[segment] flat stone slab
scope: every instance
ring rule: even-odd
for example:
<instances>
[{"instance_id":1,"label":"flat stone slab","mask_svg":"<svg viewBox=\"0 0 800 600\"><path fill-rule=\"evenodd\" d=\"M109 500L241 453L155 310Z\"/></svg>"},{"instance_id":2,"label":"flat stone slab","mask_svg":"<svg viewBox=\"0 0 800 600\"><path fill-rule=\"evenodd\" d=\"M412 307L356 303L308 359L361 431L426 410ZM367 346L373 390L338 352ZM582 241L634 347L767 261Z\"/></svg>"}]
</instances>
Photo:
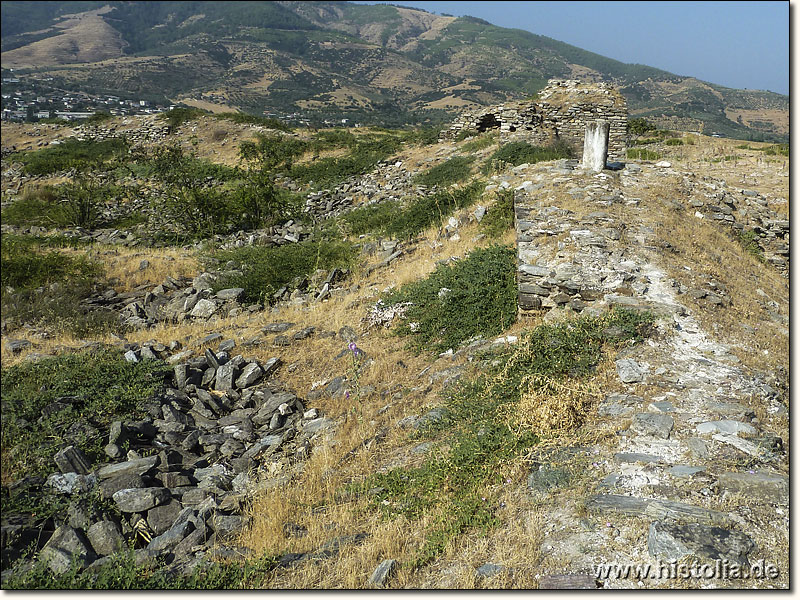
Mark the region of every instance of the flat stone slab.
<instances>
[{"instance_id":1,"label":"flat stone slab","mask_svg":"<svg viewBox=\"0 0 800 600\"><path fill-rule=\"evenodd\" d=\"M756 547L753 540L747 535L719 527L694 524L688 525L656 521L650 525L648 533L648 552L651 557L669 561L676 560L692 555L702 559L715 560L726 560L732 564L748 565L747 555Z\"/></svg>"},{"instance_id":2,"label":"flat stone slab","mask_svg":"<svg viewBox=\"0 0 800 600\"><path fill-rule=\"evenodd\" d=\"M777 474L757 473L740 473L728 472L719 475L719 484L721 492L739 493L776 503L788 504L789 494L789 481L787 476Z\"/></svg>"},{"instance_id":3,"label":"flat stone slab","mask_svg":"<svg viewBox=\"0 0 800 600\"><path fill-rule=\"evenodd\" d=\"M669 500L659 499L649 499L610 494L602 494L590 497L587 503L587 507L590 511L605 512L614 512L631 516L647 516L657 519L672 519L702 523L723 525L728 523L729 519L724 513Z\"/></svg>"},{"instance_id":4,"label":"flat stone slab","mask_svg":"<svg viewBox=\"0 0 800 600\"><path fill-rule=\"evenodd\" d=\"M368 581L368 584L372 586L380 587L384 586L389 577L390 577L396 568L397 562L395 559L386 559L379 564L373 572Z\"/></svg>"},{"instance_id":5,"label":"flat stone slab","mask_svg":"<svg viewBox=\"0 0 800 600\"><path fill-rule=\"evenodd\" d=\"M749 455L758 458L767 458L771 453L765 448L749 441L741 438L734 434L720 433L712 435L712 439L732 446Z\"/></svg>"},{"instance_id":6,"label":"flat stone slab","mask_svg":"<svg viewBox=\"0 0 800 600\"><path fill-rule=\"evenodd\" d=\"M143 512L155 507L168 501L171 496L169 489L161 487L156 488L135 488L123 489L116 492L112 496L118 507L122 512L130 513L133 512Z\"/></svg>"},{"instance_id":7,"label":"flat stone slab","mask_svg":"<svg viewBox=\"0 0 800 600\"><path fill-rule=\"evenodd\" d=\"M671 431L674 426L674 419L669 415L658 413L639 413L634 416L631 428L634 431L643 435L647 435L663 439L668 439Z\"/></svg>"},{"instance_id":8,"label":"flat stone slab","mask_svg":"<svg viewBox=\"0 0 800 600\"><path fill-rule=\"evenodd\" d=\"M550 574L542 576L539 582L539 589L598 589L598 581L594 575L587 573L580 573L576 574Z\"/></svg>"},{"instance_id":9,"label":"flat stone slab","mask_svg":"<svg viewBox=\"0 0 800 600\"><path fill-rule=\"evenodd\" d=\"M696 474L704 472L704 468L685 465L674 465L669 471L671 475L675 477L686 478L690 478Z\"/></svg>"},{"instance_id":10,"label":"flat stone slab","mask_svg":"<svg viewBox=\"0 0 800 600\"><path fill-rule=\"evenodd\" d=\"M106 466L98 470L98 476L101 480L126 475L133 475L131 474L141 475L157 465L159 459L157 455L148 457L127 461Z\"/></svg>"},{"instance_id":11,"label":"flat stone slab","mask_svg":"<svg viewBox=\"0 0 800 600\"><path fill-rule=\"evenodd\" d=\"M712 421L701 423L696 427L696 431L701 434L708 434L721 433L734 434L743 433L753 435L757 433L756 429L751 425L739 421L731 420L722 420L718 421Z\"/></svg>"},{"instance_id":12,"label":"flat stone slab","mask_svg":"<svg viewBox=\"0 0 800 600\"><path fill-rule=\"evenodd\" d=\"M614 454L614 458L615 462L622 463L649 463L662 464L666 462L662 457L643 453L629 452L622 452Z\"/></svg>"},{"instance_id":13,"label":"flat stone slab","mask_svg":"<svg viewBox=\"0 0 800 600\"><path fill-rule=\"evenodd\" d=\"M635 361L631 359L620 359L615 362L618 375L620 379L623 383L634 383L643 381L645 373L644 368Z\"/></svg>"}]
</instances>

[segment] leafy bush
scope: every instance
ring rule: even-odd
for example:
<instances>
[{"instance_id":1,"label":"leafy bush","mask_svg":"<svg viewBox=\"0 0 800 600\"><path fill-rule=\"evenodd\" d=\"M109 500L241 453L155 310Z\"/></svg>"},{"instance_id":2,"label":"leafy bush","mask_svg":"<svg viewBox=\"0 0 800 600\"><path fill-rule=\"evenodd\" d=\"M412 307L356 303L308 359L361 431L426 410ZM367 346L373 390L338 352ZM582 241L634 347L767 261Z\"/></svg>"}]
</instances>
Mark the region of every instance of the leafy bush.
<instances>
[{"instance_id":1,"label":"leafy bush","mask_svg":"<svg viewBox=\"0 0 800 600\"><path fill-rule=\"evenodd\" d=\"M244 297L245 301L267 305L273 303L273 295L284 286L290 286L296 281L308 276L318 269L349 268L354 261L356 252L352 244L341 242L317 242L308 241L275 247L251 246L216 252L213 257L223 262L232 261L240 266L244 274L229 277L217 283L215 290L233 287L245 288Z\"/></svg>"},{"instance_id":2,"label":"leafy bush","mask_svg":"<svg viewBox=\"0 0 800 600\"><path fill-rule=\"evenodd\" d=\"M640 148L629 148L626 153L627 159L644 160L657 160L661 158L660 154L654 151L648 149Z\"/></svg>"},{"instance_id":3,"label":"leafy bush","mask_svg":"<svg viewBox=\"0 0 800 600\"><path fill-rule=\"evenodd\" d=\"M238 187L232 191L228 207L229 218L235 220L236 227L242 229L254 229L268 227L281 221L285 221L291 214L300 212L300 207L287 191L276 187L271 174L263 169L249 171L247 179Z\"/></svg>"},{"instance_id":4,"label":"leafy bush","mask_svg":"<svg viewBox=\"0 0 800 600\"><path fill-rule=\"evenodd\" d=\"M302 140L285 136L258 134L255 142L247 141L240 143L240 157L245 160L257 162L262 169L272 169L283 168L290 169L294 157L301 155L306 151L308 144Z\"/></svg>"},{"instance_id":5,"label":"leafy bush","mask_svg":"<svg viewBox=\"0 0 800 600\"><path fill-rule=\"evenodd\" d=\"M454 538L464 533L485 532L501 523L497 515L505 484L521 484L526 474L523 461L530 456L541 435L528 426L525 417L527 396L552 382L566 382L571 389L584 386L605 352L625 343L639 341L649 333L653 318L649 315L615 309L599 317L584 317L568 323L540 326L522 335L516 346L492 355L492 363L483 367L484 373L476 379L462 383L446 392L446 401L441 418L422 429L422 435L442 435L440 452L432 452L420 467L403 467L370 476L362 483L351 486L350 491L369 495L371 505L387 519L401 517L420 521L434 510L440 511L441 517L427 520L425 540L412 562L415 567L427 564L443 552ZM564 407L563 396L555 393L549 400ZM562 468L563 478L571 477L570 467Z\"/></svg>"},{"instance_id":6,"label":"leafy bush","mask_svg":"<svg viewBox=\"0 0 800 600\"><path fill-rule=\"evenodd\" d=\"M456 156L442 163L416 175L413 182L423 185L430 186L447 186L451 184L459 182L469 177L471 173L471 164L474 159L470 157Z\"/></svg>"},{"instance_id":7,"label":"leafy bush","mask_svg":"<svg viewBox=\"0 0 800 600\"><path fill-rule=\"evenodd\" d=\"M683 145L683 140L679 138L669 138L664 141L665 145L670 146L676 146Z\"/></svg>"},{"instance_id":8,"label":"leafy bush","mask_svg":"<svg viewBox=\"0 0 800 600\"><path fill-rule=\"evenodd\" d=\"M492 165L500 163L515 166L525 163L533 164L538 162L563 158L571 158L573 154L572 147L560 140L548 146L534 146L526 142L511 142L503 145L489 157L484 167L484 172L488 172Z\"/></svg>"},{"instance_id":9,"label":"leafy bush","mask_svg":"<svg viewBox=\"0 0 800 600\"><path fill-rule=\"evenodd\" d=\"M496 199L495 204L491 206L481 221L481 228L486 234L493 238L501 237L504 233L514 226L514 191L510 189L496 192Z\"/></svg>"},{"instance_id":10,"label":"leafy bush","mask_svg":"<svg viewBox=\"0 0 800 600\"><path fill-rule=\"evenodd\" d=\"M104 162L113 158L120 159L126 155L129 147L127 141L121 138L113 138L101 141L81 140L70 138L57 145L30 152L15 155L15 159L23 162L23 171L29 175L46 175L74 168L79 170L96 169Z\"/></svg>"},{"instance_id":11,"label":"leafy bush","mask_svg":"<svg viewBox=\"0 0 800 600\"><path fill-rule=\"evenodd\" d=\"M628 135L637 136L645 135L650 132L657 130L657 127L643 118L634 118L628 120L626 128Z\"/></svg>"},{"instance_id":12,"label":"leafy bush","mask_svg":"<svg viewBox=\"0 0 800 600\"><path fill-rule=\"evenodd\" d=\"M410 336L412 347L418 352L424 350L438 353L451 348L457 348L461 343L478 335L486 337L498 334L515 321L517 311L516 252L512 247L493 246L488 248L474 250L464 259L452 265L439 265L435 271L425 279L407 284L383 300L386 305L391 306L407 302L411 303L398 330L400 334Z\"/></svg>"},{"instance_id":13,"label":"leafy bush","mask_svg":"<svg viewBox=\"0 0 800 600\"><path fill-rule=\"evenodd\" d=\"M2 430L4 469L11 478L26 475L48 476L53 470L52 456L62 447L71 443L80 448L92 462L105 462L107 458L103 449L107 441L105 433L113 420L143 418L143 403L152 398L163 383L168 367L161 361L127 362L120 351L105 350L94 353L66 354L23 363L3 370L1 383L3 411ZM83 427L70 428L75 423L91 423L95 430Z\"/></svg>"},{"instance_id":14,"label":"leafy bush","mask_svg":"<svg viewBox=\"0 0 800 600\"><path fill-rule=\"evenodd\" d=\"M62 185L57 188L51 187L36 188L8 206L2 212L3 222L18 225L35 225L51 227L66 227L75 226L91 228L97 224L100 205L105 197L113 192L113 186L103 186L88 178L79 177L74 182Z\"/></svg>"}]
</instances>

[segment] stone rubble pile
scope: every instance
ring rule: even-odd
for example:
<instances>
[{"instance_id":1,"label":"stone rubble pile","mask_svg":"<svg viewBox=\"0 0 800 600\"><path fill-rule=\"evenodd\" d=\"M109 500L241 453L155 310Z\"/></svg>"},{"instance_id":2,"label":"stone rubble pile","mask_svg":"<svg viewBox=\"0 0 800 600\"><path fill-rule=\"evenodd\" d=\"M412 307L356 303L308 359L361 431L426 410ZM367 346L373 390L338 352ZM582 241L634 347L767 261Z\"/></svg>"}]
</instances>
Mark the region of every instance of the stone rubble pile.
<instances>
[{"instance_id":1,"label":"stone rubble pile","mask_svg":"<svg viewBox=\"0 0 800 600\"><path fill-rule=\"evenodd\" d=\"M75 445L63 448L53 457L58 470L44 481L30 477L10 485L9 493L65 495L74 498L67 513L42 521L34 516L3 515L3 566L4 570L33 542L40 550L38 556L55 574L67 571L73 559L90 572L110 560L109 556L134 544L136 562L164 559L173 572L189 572L208 557L242 556L248 551L231 545L248 522L241 509L246 494L286 479L262 477L264 465L289 469L307 459L316 443L327 440L337 425L290 392L273 376L282 363L278 357L263 362L230 355L235 343L223 340L217 352L207 349L199 357L185 351L176 353L160 343L131 346L124 357L133 362L161 357L174 366L160 394L145 405L147 416L138 421L112 422L105 449L109 462L93 465ZM95 494L105 502L98 505L86 499Z\"/></svg>"}]
</instances>

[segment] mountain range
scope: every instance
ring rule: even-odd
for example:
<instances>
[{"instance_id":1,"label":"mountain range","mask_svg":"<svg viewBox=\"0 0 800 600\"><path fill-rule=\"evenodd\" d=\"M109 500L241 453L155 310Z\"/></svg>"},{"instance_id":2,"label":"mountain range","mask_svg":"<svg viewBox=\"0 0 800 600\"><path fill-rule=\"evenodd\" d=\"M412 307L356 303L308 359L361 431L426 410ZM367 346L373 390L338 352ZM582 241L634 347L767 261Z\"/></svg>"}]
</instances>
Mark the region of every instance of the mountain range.
<instances>
[{"instance_id":1,"label":"mountain range","mask_svg":"<svg viewBox=\"0 0 800 600\"><path fill-rule=\"evenodd\" d=\"M446 16L394 5L358 5L345 2L95 2L2 2L2 69L45 81L55 88L180 102L217 111L234 109L254 114L307 114L388 126L443 122L467 108L534 96L553 77L614 83L626 97L631 117L643 117L662 127L711 133L750 140L789 141L789 96L765 91L732 89L644 65L623 63L542 35L496 26L478 18Z\"/></svg>"}]
</instances>

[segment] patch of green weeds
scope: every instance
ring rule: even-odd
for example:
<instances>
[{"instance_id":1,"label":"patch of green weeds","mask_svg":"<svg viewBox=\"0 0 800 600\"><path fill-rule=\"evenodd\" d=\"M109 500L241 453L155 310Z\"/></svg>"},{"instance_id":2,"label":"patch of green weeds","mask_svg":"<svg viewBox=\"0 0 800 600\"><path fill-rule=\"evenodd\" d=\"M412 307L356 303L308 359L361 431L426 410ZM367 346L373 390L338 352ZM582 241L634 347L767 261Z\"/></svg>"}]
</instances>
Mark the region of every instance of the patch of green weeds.
<instances>
[{"instance_id":1,"label":"patch of green weeds","mask_svg":"<svg viewBox=\"0 0 800 600\"><path fill-rule=\"evenodd\" d=\"M651 150L643 148L629 148L626 153L627 159L642 160L657 160L661 158L661 156L658 152Z\"/></svg>"},{"instance_id":2,"label":"patch of green weeds","mask_svg":"<svg viewBox=\"0 0 800 600\"><path fill-rule=\"evenodd\" d=\"M389 306L404 303L411 303L398 329L399 334L409 336L411 347L416 351L443 352L477 336L487 337L499 334L515 321L517 312L516 251L509 246L492 246L484 249L476 249L463 259L452 265L439 265L434 272L424 279L407 284L384 299L384 303Z\"/></svg>"},{"instance_id":3,"label":"patch of green weeds","mask_svg":"<svg viewBox=\"0 0 800 600\"><path fill-rule=\"evenodd\" d=\"M480 135L480 132L474 129L465 129L460 131L454 138L454 142L460 142L470 137L476 137Z\"/></svg>"},{"instance_id":4,"label":"patch of green weeds","mask_svg":"<svg viewBox=\"0 0 800 600\"><path fill-rule=\"evenodd\" d=\"M683 145L684 141L680 138L669 138L664 141L665 145L670 146L678 146Z\"/></svg>"},{"instance_id":5,"label":"patch of green weeds","mask_svg":"<svg viewBox=\"0 0 800 600\"><path fill-rule=\"evenodd\" d=\"M482 231L487 235L493 238L499 238L514 226L514 191L510 189L495 192L496 196L496 201L487 211L480 223Z\"/></svg>"},{"instance_id":6,"label":"patch of green weeds","mask_svg":"<svg viewBox=\"0 0 800 600\"><path fill-rule=\"evenodd\" d=\"M497 136L493 134L486 134L478 136L474 139L469 141L461 146L460 151L468 153L476 152L486 148L496 143L497 141Z\"/></svg>"},{"instance_id":7,"label":"patch of green weeds","mask_svg":"<svg viewBox=\"0 0 800 600\"><path fill-rule=\"evenodd\" d=\"M68 255L52 248L78 247L81 243L65 238L37 238L4 234L1 241L2 312L8 326L12 328L26 324L44 325L51 333L69 332L82 337L90 334L117 329L117 316L113 311L99 310L90 310L81 304L93 291L102 274L101 267L85 257Z\"/></svg>"},{"instance_id":8,"label":"patch of green weeds","mask_svg":"<svg viewBox=\"0 0 800 600\"><path fill-rule=\"evenodd\" d=\"M396 203L386 202L357 208L341 216L340 222L347 233L354 235L360 235L372 232L377 232L399 239L410 239L434 225L439 225L456 210L470 206L480 197L485 186L483 182L477 181L459 188L450 188L417 198L404 207Z\"/></svg>"},{"instance_id":9,"label":"patch of green weeds","mask_svg":"<svg viewBox=\"0 0 800 600\"><path fill-rule=\"evenodd\" d=\"M267 305L274 303L273 295L283 287L297 288L303 280L318 269L348 268L354 263L356 252L355 247L350 243L327 241L317 242L307 241L275 247L251 246L216 252L213 257L222 262L233 261L240 266L244 274L229 277L217 283L215 290L234 287L244 288L244 299L249 302Z\"/></svg>"},{"instance_id":10,"label":"patch of green weeds","mask_svg":"<svg viewBox=\"0 0 800 600\"><path fill-rule=\"evenodd\" d=\"M222 120L227 120L235 123L246 124L260 125L268 128L286 132L292 131L291 127L285 123L277 119L264 117L242 113L230 112L212 114L213 119Z\"/></svg>"},{"instance_id":11,"label":"patch of green weeds","mask_svg":"<svg viewBox=\"0 0 800 600\"><path fill-rule=\"evenodd\" d=\"M315 187L320 188L334 185L350 177L362 175L376 166L379 162L387 159L399 150L402 142L402 136L395 134L384 134L386 135L359 136L357 144L352 146L348 155L343 157L325 157L302 165L296 164L292 166L290 174L293 178L308 184L313 183Z\"/></svg>"},{"instance_id":12,"label":"patch of green weeds","mask_svg":"<svg viewBox=\"0 0 800 600\"><path fill-rule=\"evenodd\" d=\"M69 589L92 590L209 590L232 589L260 589L269 573L279 564L276 557L266 556L241 562L220 563L210 562L197 567L189 574L170 574L163 564L156 562L137 566L133 549L110 556L111 560L93 573L79 571L79 565L75 564L65 573L56 576L42 563L37 563L31 571L11 575L4 587L14 590L58 590Z\"/></svg>"},{"instance_id":13,"label":"patch of green weeds","mask_svg":"<svg viewBox=\"0 0 800 600\"><path fill-rule=\"evenodd\" d=\"M524 459L539 440L529 429L511 426L508 418L517 408L532 377L544 376L561 380L584 380L591 375L605 352L621 345L640 341L651 332L653 318L650 314L616 309L597 317L586 316L570 322L553 325L542 325L522 335L517 345L490 356L492 360L478 378L464 382L448 391L441 418L433 421L421 430L421 435L440 439L441 444L433 449L421 467L400 468L370 476L365 481L350 488L353 493L369 493L371 505L388 520L401 516L414 521L437 510L441 516L427 527L424 541L411 562L412 567L425 565L440 555L454 538L466 532L485 532L499 524L500 494L503 487L524 474Z\"/></svg>"},{"instance_id":14,"label":"patch of green weeds","mask_svg":"<svg viewBox=\"0 0 800 600\"><path fill-rule=\"evenodd\" d=\"M55 470L53 456L60 448L72 444L80 448L93 463L107 461L103 448L107 441L106 433L112 421L143 418L142 403L150 400L162 385L169 369L163 362L146 360L136 363L127 362L121 352L105 350L93 353L88 352L50 357L13 366L2 371L2 438L4 471L12 478L28 475L46 476Z\"/></svg>"},{"instance_id":15,"label":"patch of green weeds","mask_svg":"<svg viewBox=\"0 0 800 600\"><path fill-rule=\"evenodd\" d=\"M765 262L765 259L763 251L758 243L759 237L754 230L743 230L738 232L734 232L734 237L741 245L744 250L749 254L754 257L760 262Z\"/></svg>"},{"instance_id":16,"label":"patch of green weeds","mask_svg":"<svg viewBox=\"0 0 800 600\"><path fill-rule=\"evenodd\" d=\"M435 126L433 127L425 127L412 130L406 134L406 138L410 143L425 146L438 143L440 134L443 130L444 126Z\"/></svg>"},{"instance_id":17,"label":"patch of green weeds","mask_svg":"<svg viewBox=\"0 0 800 600\"><path fill-rule=\"evenodd\" d=\"M767 155L779 155L789 157L789 144L780 144L762 148L761 149L762 152Z\"/></svg>"},{"instance_id":18,"label":"patch of green weeds","mask_svg":"<svg viewBox=\"0 0 800 600\"><path fill-rule=\"evenodd\" d=\"M101 141L87 140L79 140L70 138L57 145L52 145L42 149L15 155L13 160L18 160L23 163L23 171L29 175L46 175L74 168L80 170L96 169L105 162L114 158L121 159L128 154L129 145L124 138L113 138Z\"/></svg>"},{"instance_id":19,"label":"patch of green weeds","mask_svg":"<svg viewBox=\"0 0 800 600\"><path fill-rule=\"evenodd\" d=\"M198 119L199 117L211 114L198 108L184 107L178 107L171 110L158 114L158 119L166 120L171 132L184 123Z\"/></svg>"},{"instance_id":20,"label":"patch of green weeds","mask_svg":"<svg viewBox=\"0 0 800 600\"><path fill-rule=\"evenodd\" d=\"M495 165L516 166L524 163L533 164L538 162L572 157L574 153L571 147L561 140L547 146L535 146L523 141L506 143L491 155L484 165L483 172L488 173L496 170Z\"/></svg>"},{"instance_id":21,"label":"patch of green weeds","mask_svg":"<svg viewBox=\"0 0 800 600\"><path fill-rule=\"evenodd\" d=\"M415 183L431 187L436 185L441 186L446 186L463 181L471 175L471 164L474 159L473 157L457 156L418 174L414 178Z\"/></svg>"}]
</instances>

